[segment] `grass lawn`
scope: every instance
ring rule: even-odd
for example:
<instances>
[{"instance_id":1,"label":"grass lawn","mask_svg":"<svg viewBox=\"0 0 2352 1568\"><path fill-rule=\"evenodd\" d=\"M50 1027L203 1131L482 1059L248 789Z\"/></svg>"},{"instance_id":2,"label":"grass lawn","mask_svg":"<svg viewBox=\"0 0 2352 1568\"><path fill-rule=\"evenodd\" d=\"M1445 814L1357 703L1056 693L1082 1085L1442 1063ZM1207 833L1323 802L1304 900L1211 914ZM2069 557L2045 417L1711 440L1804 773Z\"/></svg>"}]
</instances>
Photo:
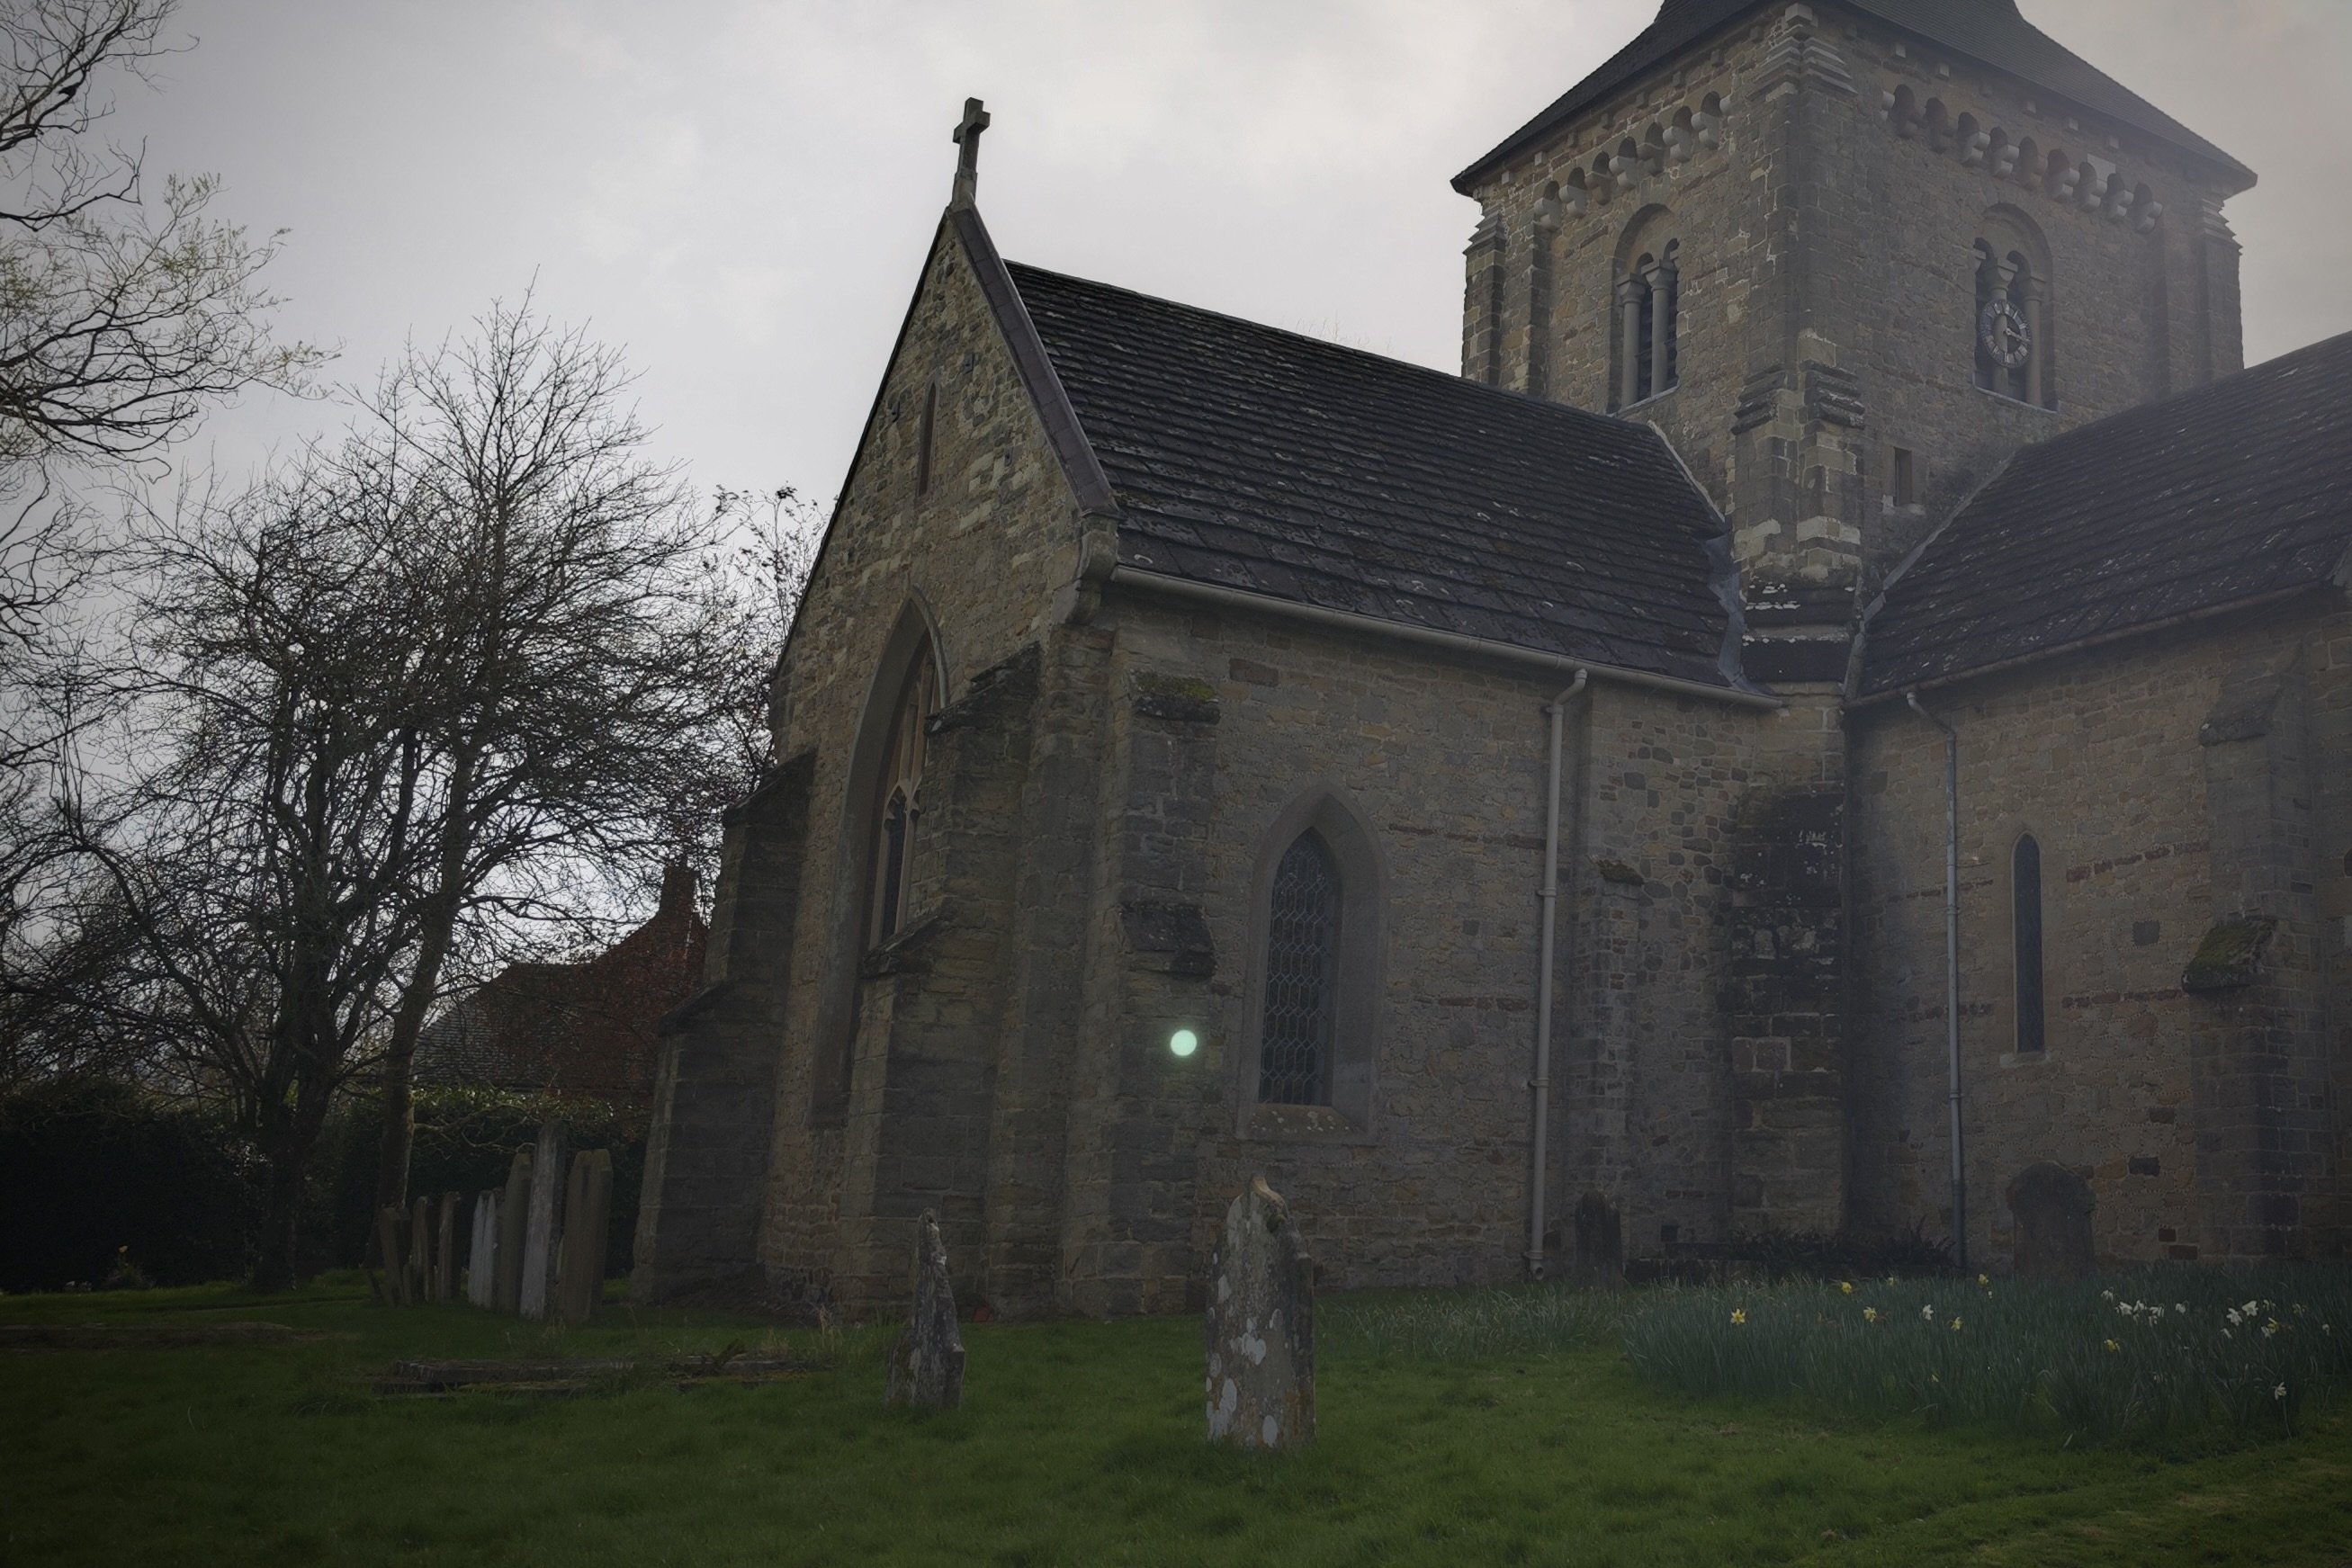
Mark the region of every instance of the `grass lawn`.
<instances>
[{"instance_id":1,"label":"grass lawn","mask_svg":"<svg viewBox=\"0 0 2352 1568\"><path fill-rule=\"evenodd\" d=\"M2255 1563L2352 1565L2352 1433L2342 1415L2316 1420L2297 1439L2192 1456L2066 1448L2028 1437L1927 1432L1916 1422L1825 1424L1784 1406L1689 1399L1638 1385L1613 1346L1467 1364L1407 1364L1333 1337L1320 1375L1318 1448L1286 1461L1210 1449L1202 1440L1200 1324L1192 1319L967 1328L966 1408L940 1417L883 1409L880 1333L852 1336L835 1369L757 1388L640 1386L572 1398L379 1399L364 1379L402 1356L649 1355L761 1341L762 1325L709 1314L614 1312L593 1331L552 1333L459 1307L379 1310L348 1280L269 1299L219 1289L0 1299L0 1324L186 1324L260 1320L318 1333L294 1343L0 1351L0 1556L6 1565L331 1563L1111 1564L1266 1563L1897 1564Z\"/></svg>"}]
</instances>

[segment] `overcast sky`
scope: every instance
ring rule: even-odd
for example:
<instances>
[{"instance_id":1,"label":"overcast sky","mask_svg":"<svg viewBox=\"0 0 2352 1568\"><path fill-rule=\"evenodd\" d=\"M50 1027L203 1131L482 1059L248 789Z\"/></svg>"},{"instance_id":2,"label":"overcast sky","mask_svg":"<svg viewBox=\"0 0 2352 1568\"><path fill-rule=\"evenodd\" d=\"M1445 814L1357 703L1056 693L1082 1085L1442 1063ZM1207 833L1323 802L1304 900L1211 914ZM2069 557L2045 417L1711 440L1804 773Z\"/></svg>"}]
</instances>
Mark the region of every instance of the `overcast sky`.
<instances>
[{"instance_id":1,"label":"overcast sky","mask_svg":"<svg viewBox=\"0 0 2352 1568\"><path fill-rule=\"evenodd\" d=\"M159 64L155 89L119 83L116 136L147 139L151 169L223 175L221 213L258 230L289 230L269 278L285 297L284 332L341 348L337 376L365 381L409 334L434 340L534 279L544 308L626 348L662 451L703 485L794 485L829 497L843 474L953 171L949 132L968 94L989 101L980 204L1005 255L1452 370L1457 361L1463 248L1476 213L1446 180L1638 32L1656 0L186 0L177 26L196 47ZM2352 5L2343 0L2021 0L2031 20L2261 172L2262 184L2228 209L2243 246L2250 360L2352 329L2352 206L2342 111L2352 77ZM189 455L242 471L270 445L334 423L332 411L264 397L215 418Z\"/></svg>"}]
</instances>

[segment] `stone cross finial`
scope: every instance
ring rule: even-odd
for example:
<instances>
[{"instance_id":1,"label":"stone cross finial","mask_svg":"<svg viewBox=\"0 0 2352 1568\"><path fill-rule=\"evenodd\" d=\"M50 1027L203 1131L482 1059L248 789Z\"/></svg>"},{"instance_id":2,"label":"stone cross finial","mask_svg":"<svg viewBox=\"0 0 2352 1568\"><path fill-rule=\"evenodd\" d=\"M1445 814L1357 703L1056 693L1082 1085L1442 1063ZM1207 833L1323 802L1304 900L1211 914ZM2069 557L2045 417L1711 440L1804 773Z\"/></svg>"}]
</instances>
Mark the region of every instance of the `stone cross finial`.
<instances>
[{"instance_id":1,"label":"stone cross finial","mask_svg":"<svg viewBox=\"0 0 2352 1568\"><path fill-rule=\"evenodd\" d=\"M952 139L961 148L950 205L956 208L971 208L976 202L977 164L980 137L991 123L991 117L985 110L980 99L967 99L962 118L953 132Z\"/></svg>"}]
</instances>

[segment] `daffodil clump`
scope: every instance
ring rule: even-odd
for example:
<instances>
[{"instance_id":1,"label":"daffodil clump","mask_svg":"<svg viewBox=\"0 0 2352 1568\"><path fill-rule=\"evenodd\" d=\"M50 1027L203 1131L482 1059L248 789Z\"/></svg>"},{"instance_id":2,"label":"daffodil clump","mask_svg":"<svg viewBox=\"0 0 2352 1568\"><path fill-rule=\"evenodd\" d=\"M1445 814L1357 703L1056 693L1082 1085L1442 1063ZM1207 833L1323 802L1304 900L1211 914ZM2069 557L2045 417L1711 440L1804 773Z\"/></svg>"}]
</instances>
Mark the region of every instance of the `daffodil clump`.
<instances>
[{"instance_id":1,"label":"daffodil clump","mask_svg":"<svg viewBox=\"0 0 2352 1568\"><path fill-rule=\"evenodd\" d=\"M1983 1423L2044 1427L2074 1438L2107 1441L2187 1436L2219 1427L2242 1433L2292 1433L2301 1422L2352 1390L2352 1272L2312 1267L2242 1274L2190 1267L2169 1267L2076 1285L1990 1280L1863 1280L1647 1291L1630 1303L1622 1333L1629 1358L1644 1379L1692 1394L1798 1398L1835 1412L1885 1417L1917 1415L1935 1424Z\"/></svg>"}]
</instances>

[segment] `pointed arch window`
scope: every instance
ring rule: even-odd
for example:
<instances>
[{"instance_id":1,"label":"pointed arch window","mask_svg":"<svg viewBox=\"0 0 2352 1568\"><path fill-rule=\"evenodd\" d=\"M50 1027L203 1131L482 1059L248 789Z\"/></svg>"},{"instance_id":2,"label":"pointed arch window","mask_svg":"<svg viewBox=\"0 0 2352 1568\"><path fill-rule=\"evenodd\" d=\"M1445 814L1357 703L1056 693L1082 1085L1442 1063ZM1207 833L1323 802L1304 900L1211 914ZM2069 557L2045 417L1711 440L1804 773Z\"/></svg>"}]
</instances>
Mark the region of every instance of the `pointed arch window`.
<instances>
[{"instance_id":1,"label":"pointed arch window","mask_svg":"<svg viewBox=\"0 0 2352 1568\"><path fill-rule=\"evenodd\" d=\"M937 710L937 677L931 660L918 658L901 688L877 785L875 841L872 849L873 876L866 936L869 946L886 943L903 927L910 904L915 841L922 813L922 783L929 721Z\"/></svg>"},{"instance_id":2,"label":"pointed arch window","mask_svg":"<svg viewBox=\"0 0 2352 1568\"><path fill-rule=\"evenodd\" d=\"M1312 830L1300 834L1286 852L1275 876L1268 927L1260 1060L1259 1101L1269 1103L1327 1105L1330 1103L1333 1031L1337 998L1342 902L1339 872L1329 850Z\"/></svg>"},{"instance_id":3,"label":"pointed arch window","mask_svg":"<svg viewBox=\"0 0 2352 1568\"><path fill-rule=\"evenodd\" d=\"M2031 833L2020 836L2012 853L2012 916L2015 1025L2015 1051L2020 1054L2039 1054L2046 1049L2044 993L2042 859L2038 842Z\"/></svg>"}]
</instances>

